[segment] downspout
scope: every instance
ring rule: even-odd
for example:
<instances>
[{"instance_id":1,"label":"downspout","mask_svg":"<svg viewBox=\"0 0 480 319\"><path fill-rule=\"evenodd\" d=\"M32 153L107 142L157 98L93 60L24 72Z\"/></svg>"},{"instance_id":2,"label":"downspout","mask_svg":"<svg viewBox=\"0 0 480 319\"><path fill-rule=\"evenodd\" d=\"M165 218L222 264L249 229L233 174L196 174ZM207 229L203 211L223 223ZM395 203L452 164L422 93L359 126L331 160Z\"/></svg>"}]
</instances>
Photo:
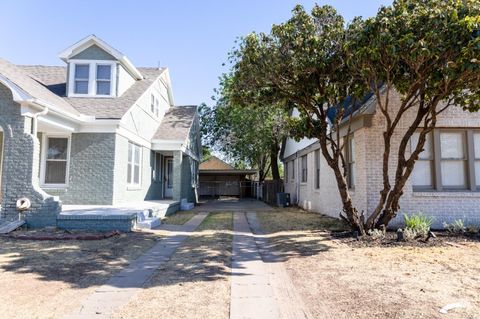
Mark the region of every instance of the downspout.
<instances>
[{"instance_id":1,"label":"downspout","mask_svg":"<svg viewBox=\"0 0 480 319\"><path fill-rule=\"evenodd\" d=\"M45 107L43 111L33 114L32 120L33 118L32 127L32 135L37 136L38 118L41 116L45 116L49 111L48 107Z\"/></svg>"},{"instance_id":2,"label":"downspout","mask_svg":"<svg viewBox=\"0 0 480 319\"><path fill-rule=\"evenodd\" d=\"M296 205L298 205L300 201L299 202L300 190L300 173L301 175L300 168L300 161L298 157L298 150L295 154L295 159L294 163L296 163L296 172L295 179L296 197Z\"/></svg>"}]
</instances>

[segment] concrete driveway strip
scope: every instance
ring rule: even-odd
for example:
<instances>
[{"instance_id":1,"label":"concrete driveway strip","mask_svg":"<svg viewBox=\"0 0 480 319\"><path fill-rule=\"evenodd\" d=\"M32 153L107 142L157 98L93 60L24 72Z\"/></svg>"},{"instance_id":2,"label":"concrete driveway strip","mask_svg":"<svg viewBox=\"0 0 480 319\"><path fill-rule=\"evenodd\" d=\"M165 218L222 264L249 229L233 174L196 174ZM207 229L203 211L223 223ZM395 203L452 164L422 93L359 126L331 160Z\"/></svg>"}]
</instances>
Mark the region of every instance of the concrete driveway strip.
<instances>
[{"instance_id":1,"label":"concrete driveway strip","mask_svg":"<svg viewBox=\"0 0 480 319\"><path fill-rule=\"evenodd\" d=\"M156 269L157 269L170 259L177 249L201 223L209 213L198 213L182 226L177 228L175 232L160 241L148 251L131 263L124 269L109 279L107 283L99 288L92 294L85 299L80 308L64 318L73 319L109 318L113 312L128 303L133 296L140 291L143 286L151 277Z\"/></svg>"},{"instance_id":2,"label":"concrete driveway strip","mask_svg":"<svg viewBox=\"0 0 480 319\"><path fill-rule=\"evenodd\" d=\"M279 311L266 267L261 258L254 238L247 221L245 213L234 213L234 232L232 250L232 268L231 291L230 319L259 318L265 319L274 318L279 318Z\"/></svg>"}]
</instances>

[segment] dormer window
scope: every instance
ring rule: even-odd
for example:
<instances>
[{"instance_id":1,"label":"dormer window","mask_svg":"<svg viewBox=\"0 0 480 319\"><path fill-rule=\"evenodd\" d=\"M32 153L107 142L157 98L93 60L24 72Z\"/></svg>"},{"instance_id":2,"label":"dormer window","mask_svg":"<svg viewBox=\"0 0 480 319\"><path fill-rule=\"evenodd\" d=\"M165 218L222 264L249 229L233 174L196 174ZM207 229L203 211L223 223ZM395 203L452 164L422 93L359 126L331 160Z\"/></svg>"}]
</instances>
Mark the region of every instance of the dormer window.
<instances>
[{"instance_id":1,"label":"dormer window","mask_svg":"<svg viewBox=\"0 0 480 319\"><path fill-rule=\"evenodd\" d=\"M97 64L96 68L96 91L97 95L111 95L111 65L105 65Z\"/></svg>"},{"instance_id":2,"label":"dormer window","mask_svg":"<svg viewBox=\"0 0 480 319\"><path fill-rule=\"evenodd\" d=\"M76 64L75 66L74 85L74 93L77 94L88 94L89 80L89 64Z\"/></svg>"},{"instance_id":3,"label":"dormer window","mask_svg":"<svg viewBox=\"0 0 480 319\"><path fill-rule=\"evenodd\" d=\"M115 90L116 72L116 63L108 61L78 60L70 60L70 74L68 92L68 96L73 97L114 97L116 94Z\"/></svg>"}]
</instances>

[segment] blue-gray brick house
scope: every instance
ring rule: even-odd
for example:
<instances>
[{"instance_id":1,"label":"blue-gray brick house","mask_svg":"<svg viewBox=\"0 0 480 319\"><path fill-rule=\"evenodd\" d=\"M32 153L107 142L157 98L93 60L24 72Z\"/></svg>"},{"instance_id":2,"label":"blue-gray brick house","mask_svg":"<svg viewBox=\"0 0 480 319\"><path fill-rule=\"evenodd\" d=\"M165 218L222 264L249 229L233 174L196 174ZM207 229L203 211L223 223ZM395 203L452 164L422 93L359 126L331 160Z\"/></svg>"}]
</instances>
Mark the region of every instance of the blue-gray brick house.
<instances>
[{"instance_id":1,"label":"blue-gray brick house","mask_svg":"<svg viewBox=\"0 0 480 319\"><path fill-rule=\"evenodd\" d=\"M64 205L119 205L131 202L166 199L195 201L196 195L200 144L197 111L196 106L175 106L168 68L142 68L134 66L125 55L94 35L90 35L63 51L60 56L65 66L15 65L0 58L0 158L1 186L0 191L1 211L0 222L18 218L16 204L17 198L28 197L32 204L26 215L27 223L32 226L55 226L57 216Z\"/></svg>"}]
</instances>

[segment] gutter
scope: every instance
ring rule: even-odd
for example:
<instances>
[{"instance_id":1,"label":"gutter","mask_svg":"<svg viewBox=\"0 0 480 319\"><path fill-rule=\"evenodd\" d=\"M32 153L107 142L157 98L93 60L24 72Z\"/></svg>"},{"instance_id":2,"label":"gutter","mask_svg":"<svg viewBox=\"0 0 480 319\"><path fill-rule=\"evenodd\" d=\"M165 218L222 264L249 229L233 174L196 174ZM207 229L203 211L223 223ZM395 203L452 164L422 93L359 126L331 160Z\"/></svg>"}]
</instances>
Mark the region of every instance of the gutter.
<instances>
[{"instance_id":1,"label":"gutter","mask_svg":"<svg viewBox=\"0 0 480 319\"><path fill-rule=\"evenodd\" d=\"M32 135L37 136L38 119L40 116L44 116L49 112L49 108L47 107L46 106L43 110L34 114L33 113L32 130Z\"/></svg>"}]
</instances>

